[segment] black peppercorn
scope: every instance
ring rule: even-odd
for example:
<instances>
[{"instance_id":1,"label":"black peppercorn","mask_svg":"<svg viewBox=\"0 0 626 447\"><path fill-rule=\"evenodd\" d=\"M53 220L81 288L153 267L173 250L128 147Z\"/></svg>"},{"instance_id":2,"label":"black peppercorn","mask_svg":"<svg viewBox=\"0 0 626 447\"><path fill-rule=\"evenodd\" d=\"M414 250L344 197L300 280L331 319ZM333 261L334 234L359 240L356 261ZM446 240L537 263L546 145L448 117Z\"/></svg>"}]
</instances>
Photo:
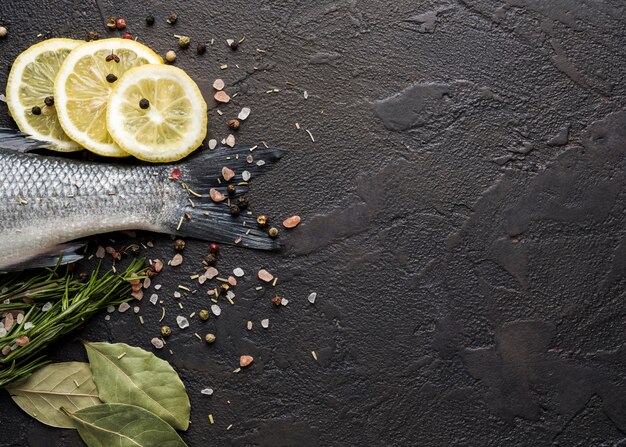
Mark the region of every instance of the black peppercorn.
<instances>
[{"instance_id":1,"label":"black peppercorn","mask_svg":"<svg viewBox=\"0 0 626 447\"><path fill-rule=\"evenodd\" d=\"M149 108L150 104L148 99L144 98L142 98L139 102L139 106L140 108L145 110L145 109Z\"/></svg>"},{"instance_id":2,"label":"black peppercorn","mask_svg":"<svg viewBox=\"0 0 626 447\"><path fill-rule=\"evenodd\" d=\"M248 207L249 203L247 198L245 196L241 196L237 199L236 203L239 207L240 209L244 210Z\"/></svg>"},{"instance_id":3,"label":"black peppercorn","mask_svg":"<svg viewBox=\"0 0 626 447\"><path fill-rule=\"evenodd\" d=\"M235 194L236 190L236 185L234 184L228 184L227 189L228 194L231 195Z\"/></svg>"},{"instance_id":4,"label":"black peppercorn","mask_svg":"<svg viewBox=\"0 0 626 447\"><path fill-rule=\"evenodd\" d=\"M54 104L54 100L53 96L47 96L44 100L45 105L49 107L53 106Z\"/></svg>"},{"instance_id":5,"label":"black peppercorn","mask_svg":"<svg viewBox=\"0 0 626 447\"><path fill-rule=\"evenodd\" d=\"M186 245L185 241L181 239L177 239L174 243L175 250L180 251L184 250L184 249Z\"/></svg>"},{"instance_id":6,"label":"black peppercorn","mask_svg":"<svg viewBox=\"0 0 626 447\"><path fill-rule=\"evenodd\" d=\"M231 204L229 208L232 216L235 217L239 216L240 212L240 207L235 204Z\"/></svg>"},{"instance_id":7,"label":"black peppercorn","mask_svg":"<svg viewBox=\"0 0 626 447\"><path fill-rule=\"evenodd\" d=\"M171 12L168 16L167 20L165 21L171 25L173 25L177 20L177 15L175 12Z\"/></svg>"},{"instance_id":8,"label":"black peppercorn","mask_svg":"<svg viewBox=\"0 0 626 447\"><path fill-rule=\"evenodd\" d=\"M118 78L113 74L111 73L106 76L106 78L107 82L111 83L115 82Z\"/></svg>"},{"instance_id":9,"label":"black peppercorn","mask_svg":"<svg viewBox=\"0 0 626 447\"><path fill-rule=\"evenodd\" d=\"M238 41L234 40L231 42L230 42L229 46L233 51L237 50L239 44Z\"/></svg>"},{"instance_id":10,"label":"black peppercorn","mask_svg":"<svg viewBox=\"0 0 626 447\"><path fill-rule=\"evenodd\" d=\"M151 26L154 25L155 21L155 20L154 16L150 15L146 17L145 21L147 26Z\"/></svg>"},{"instance_id":11,"label":"black peppercorn","mask_svg":"<svg viewBox=\"0 0 626 447\"><path fill-rule=\"evenodd\" d=\"M215 254L211 253L209 253L205 258L204 260L206 264L210 266L214 265L217 261L217 258Z\"/></svg>"},{"instance_id":12,"label":"black peppercorn","mask_svg":"<svg viewBox=\"0 0 626 447\"><path fill-rule=\"evenodd\" d=\"M229 119L228 126L232 129L237 130L240 126L240 121L237 119L231 119L230 121Z\"/></svg>"},{"instance_id":13,"label":"black peppercorn","mask_svg":"<svg viewBox=\"0 0 626 447\"><path fill-rule=\"evenodd\" d=\"M117 63L121 62L120 61L119 57L114 53L110 53L112 54L107 55L105 59L106 62L114 61Z\"/></svg>"},{"instance_id":14,"label":"black peppercorn","mask_svg":"<svg viewBox=\"0 0 626 447\"><path fill-rule=\"evenodd\" d=\"M115 17L113 16L112 16L107 20L107 24L106 25L109 30L115 30L117 27L117 21Z\"/></svg>"},{"instance_id":15,"label":"black peppercorn","mask_svg":"<svg viewBox=\"0 0 626 447\"><path fill-rule=\"evenodd\" d=\"M41 113L41 108L39 106L36 106L32 107L31 111L33 115L40 115Z\"/></svg>"},{"instance_id":16,"label":"black peppercorn","mask_svg":"<svg viewBox=\"0 0 626 447\"><path fill-rule=\"evenodd\" d=\"M197 54L201 55L205 53L207 48L206 44L204 43L198 43L196 48Z\"/></svg>"},{"instance_id":17,"label":"black peppercorn","mask_svg":"<svg viewBox=\"0 0 626 447\"><path fill-rule=\"evenodd\" d=\"M87 36L86 40L89 41L97 40L99 39L99 35L98 33L94 31L91 31L87 33Z\"/></svg>"}]
</instances>

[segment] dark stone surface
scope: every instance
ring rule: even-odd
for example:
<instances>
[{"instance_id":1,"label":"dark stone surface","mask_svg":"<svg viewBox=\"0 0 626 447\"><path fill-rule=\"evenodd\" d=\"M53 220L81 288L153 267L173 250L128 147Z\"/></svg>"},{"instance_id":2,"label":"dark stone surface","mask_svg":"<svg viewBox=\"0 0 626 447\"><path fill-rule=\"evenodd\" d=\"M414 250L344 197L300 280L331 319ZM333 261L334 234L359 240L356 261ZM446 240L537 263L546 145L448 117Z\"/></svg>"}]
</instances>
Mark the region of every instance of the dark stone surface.
<instances>
[{"instance_id":1,"label":"dark stone surface","mask_svg":"<svg viewBox=\"0 0 626 447\"><path fill-rule=\"evenodd\" d=\"M177 62L206 88L219 76L237 96L220 117L210 101L210 134L221 139L229 133L225 123L244 105L253 113L237 134L241 143L267 142L290 150L288 157L254 186L254 209L280 218L298 212L305 223L290 235L285 254L265 254L223 247L220 268L243 267L248 274L235 305L225 307L222 316L175 333L168 345L174 353L159 352L178 369L192 399L192 427L183 436L190 446L497 445L621 445L626 438L625 307L626 240L625 223L626 85L625 4L620 0L318 1L138 2L31 0L0 2L0 22L10 27L10 37L0 41L0 59L4 68L22 50L38 40L37 34L82 38L90 29L108 35L99 12L126 16L130 31L162 53L176 45L173 33L216 42L203 57L181 49ZM80 443L74 432L50 429L26 417L3 392L1 402L2 445L67 446ZM78 337L85 339L123 341L150 349L149 339L157 333L160 309L142 302L143 327L131 313L93 320ZM192 242L183 267L168 270L160 277L170 325L178 311L171 294L178 284L187 284L207 250L206 243ZM281 279L276 291L290 300L288 307L273 308L269 293L256 297L251 273L264 265ZM85 359L77 340L70 339L55 348L54 359ZM158 237L150 256L170 257L174 253L168 237ZM204 289L183 301L186 314L207 305ZM232 373L240 353L254 354L255 363L241 374ZM219 339L211 348L194 338L211 328ZM236 53L226 47L225 38L247 37ZM174 28L164 23L170 9L180 16ZM158 19L153 29L143 26L148 12ZM315 306L305 300L311 290L319 294ZM0 105L0 124L8 124L5 105ZM216 389L212 397L199 395L205 385ZM259 329L261 318L270 318L270 330ZM244 329L248 318L256 323L252 332ZM295 123L313 132L315 143ZM5 84L7 71L1 69L0 86ZM210 412L217 420L211 427L206 420Z\"/></svg>"}]
</instances>

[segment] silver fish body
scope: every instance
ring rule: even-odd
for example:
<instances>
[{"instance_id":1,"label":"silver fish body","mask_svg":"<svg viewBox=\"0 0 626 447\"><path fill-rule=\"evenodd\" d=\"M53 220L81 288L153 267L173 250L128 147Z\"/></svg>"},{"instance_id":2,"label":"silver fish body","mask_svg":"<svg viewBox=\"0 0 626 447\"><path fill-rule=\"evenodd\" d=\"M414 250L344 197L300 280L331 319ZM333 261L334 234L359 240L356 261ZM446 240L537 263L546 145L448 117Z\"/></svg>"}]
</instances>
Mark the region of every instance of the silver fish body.
<instances>
[{"instance_id":1,"label":"silver fish body","mask_svg":"<svg viewBox=\"0 0 626 447\"><path fill-rule=\"evenodd\" d=\"M253 176L279 159L282 154L281 150L260 148L256 150L254 160L248 148L219 148L213 151L203 151L175 165L137 165L90 162L19 152L20 146L30 149L34 144L22 135L6 129L0 129L0 254L0 271L48 265L56 261L66 248L62 244L96 234L122 230L143 230L187 236L210 241L229 243L262 250L277 249L280 245L254 226L254 216L233 217L226 201L217 204L210 200L209 190L213 188L227 196L227 183L221 176L223 165L234 169L237 175L229 181L237 186L229 197L234 201L248 190L248 182L243 180L243 173L247 170L246 177ZM37 263L32 261L48 256L50 260Z\"/></svg>"}]
</instances>

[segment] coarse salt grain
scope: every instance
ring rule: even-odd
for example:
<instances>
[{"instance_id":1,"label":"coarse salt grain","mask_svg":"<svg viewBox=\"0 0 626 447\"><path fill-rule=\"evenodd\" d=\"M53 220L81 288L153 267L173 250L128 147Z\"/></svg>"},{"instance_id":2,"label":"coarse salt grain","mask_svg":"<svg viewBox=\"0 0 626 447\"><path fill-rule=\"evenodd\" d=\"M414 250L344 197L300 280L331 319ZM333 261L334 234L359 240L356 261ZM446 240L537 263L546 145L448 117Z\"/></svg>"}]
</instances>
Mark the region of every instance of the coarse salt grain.
<instances>
[{"instance_id":1,"label":"coarse salt grain","mask_svg":"<svg viewBox=\"0 0 626 447\"><path fill-rule=\"evenodd\" d=\"M301 221L300 217L296 215L289 217L282 222L284 223L282 223L285 228L290 229L295 227L299 225Z\"/></svg>"},{"instance_id":2,"label":"coarse salt grain","mask_svg":"<svg viewBox=\"0 0 626 447\"><path fill-rule=\"evenodd\" d=\"M252 330L253 326L253 322L249 320L247 323L247 330Z\"/></svg>"},{"instance_id":3,"label":"coarse salt grain","mask_svg":"<svg viewBox=\"0 0 626 447\"><path fill-rule=\"evenodd\" d=\"M158 295L156 294L152 294L149 300L152 303L150 304L156 305L158 301Z\"/></svg>"},{"instance_id":4,"label":"coarse salt grain","mask_svg":"<svg viewBox=\"0 0 626 447\"><path fill-rule=\"evenodd\" d=\"M34 324L31 322L26 322L23 327L24 330L28 330L34 327Z\"/></svg>"},{"instance_id":5,"label":"coarse salt grain","mask_svg":"<svg viewBox=\"0 0 626 447\"><path fill-rule=\"evenodd\" d=\"M176 319L178 326L182 329L189 327L189 322L186 317L181 316L177 316Z\"/></svg>"},{"instance_id":6,"label":"coarse salt grain","mask_svg":"<svg viewBox=\"0 0 626 447\"><path fill-rule=\"evenodd\" d=\"M221 79L216 79L213 84L214 89L218 90L218 91L223 89L225 86L225 82Z\"/></svg>"},{"instance_id":7,"label":"coarse salt grain","mask_svg":"<svg viewBox=\"0 0 626 447\"><path fill-rule=\"evenodd\" d=\"M221 192L214 188L211 188L209 192L210 197L213 201L218 203L223 201L225 200L225 196Z\"/></svg>"},{"instance_id":8,"label":"coarse salt grain","mask_svg":"<svg viewBox=\"0 0 626 447\"><path fill-rule=\"evenodd\" d=\"M225 144L229 146L230 147L234 147L235 145L235 138L233 134L229 134L225 140Z\"/></svg>"},{"instance_id":9,"label":"coarse salt grain","mask_svg":"<svg viewBox=\"0 0 626 447\"><path fill-rule=\"evenodd\" d=\"M118 308L118 312L122 313L127 311L131 306L127 303L121 303Z\"/></svg>"},{"instance_id":10,"label":"coarse salt grain","mask_svg":"<svg viewBox=\"0 0 626 447\"><path fill-rule=\"evenodd\" d=\"M273 280L274 276L266 270L265 269L261 269L258 273L258 278L263 281L266 282L270 282Z\"/></svg>"},{"instance_id":11,"label":"coarse salt grain","mask_svg":"<svg viewBox=\"0 0 626 447\"><path fill-rule=\"evenodd\" d=\"M139 313L140 309L140 307L139 306L135 306L133 309L133 310L135 314Z\"/></svg>"},{"instance_id":12,"label":"coarse salt grain","mask_svg":"<svg viewBox=\"0 0 626 447\"><path fill-rule=\"evenodd\" d=\"M205 276L210 280L214 278L219 274L218 270L214 267L208 267L205 273Z\"/></svg>"},{"instance_id":13,"label":"coarse salt grain","mask_svg":"<svg viewBox=\"0 0 626 447\"><path fill-rule=\"evenodd\" d=\"M50 302L46 302L42 307L42 312L46 312L50 310L52 307L52 303Z\"/></svg>"},{"instance_id":14,"label":"coarse salt grain","mask_svg":"<svg viewBox=\"0 0 626 447\"><path fill-rule=\"evenodd\" d=\"M237 277L243 277L244 275L244 273L243 269L239 268L235 268L233 271L233 274Z\"/></svg>"},{"instance_id":15,"label":"coarse salt grain","mask_svg":"<svg viewBox=\"0 0 626 447\"><path fill-rule=\"evenodd\" d=\"M95 254L96 257L101 259L104 258L106 251L105 253L105 248L101 246L98 246L98 247Z\"/></svg>"},{"instance_id":16,"label":"coarse salt grain","mask_svg":"<svg viewBox=\"0 0 626 447\"><path fill-rule=\"evenodd\" d=\"M214 99L218 102L223 103L227 103L230 101L230 97L225 91L219 90L221 91L216 92L214 96Z\"/></svg>"},{"instance_id":17,"label":"coarse salt grain","mask_svg":"<svg viewBox=\"0 0 626 447\"><path fill-rule=\"evenodd\" d=\"M215 316L219 316L221 313L221 309L218 305L214 304L211 306L211 310L212 312Z\"/></svg>"},{"instance_id":18,"label":"coarse salt grain","mask_svg":"<svg viewBox=\"0 0 626 447\"><path fill-rule=\"evenodd\" d=\"M161 287L163 287L159 284L158 284L154 286L155 291L156 290L160 290Z\"/></svg>"},{"instance_id":19,"label":"coarse salt grain","mask_svg":"<svg viewBox=\"0 0 626 447\"><path fill-rule=\"evenodd\" d=\"M164 342L159 338L156 337L151 340L152 345L157 349L162 349L164 346Z\"/></svg>"},{"instance_id":20,"label":"coarse salt grain","mask_svg":"<svg viewBox=\"0 0 626 447\"><path fill-rule=\"evenodd\" d=\"M217 140L215 139L210 139L208 143L208 148L212 150L216 148L217 144Z\"/></svg>"},{"instance_id":21,"label":"coarse salt grain","mask_svg":"<svg viewBox=\"0 0 626 447\"><path fill-rule=\"evenodd\" d=\"M247 182L248 181L249 181L251 177L251 173L250 172L246 170L247 171L243 171L242 175L242 179Z\"/></svg>"},{"instance_id":22,"label":"coarse salt grain","mask_svg":"<svg viewBox=\"0 0 626 447\"><path fill-rule=\"evenodd\" d=\"M265 319L261 320L261 326L266 329L269 327L269 319Z\"/></svg>"},{"instance_id":23,"label":"coarse salt grain","mask_svg":"<svg viewBox=\"0 0 626 447\"><path fill-rule=\"evenodd\" d=\"M170 265L175 266L181 265L183 261L183 258L181 254L176 254L172 259L170 263Z\"/></svg>"},{"instance_id":24,"label":"coarse salt grain","mask_svg":"<svg viewBox=\"0 0 626 447\"><path fill-rule=\"evenodd\" d=\"M24 313L21 312L17 314L16 321L18 325L22 323L24 319Z\"/></svg>"},{"instance_id":25,"label":"coarse salt grain","mask_svg":"<svg viewBox=\"0 0 626 447\"><path fill-rule=\"evenodd\" d=\"M176 290L173 294L174 298L181 298L181 293L177 291Z\"/></svg>"},{"instance_id":26,"label":"coarse salt grain","mask_svg":"<svg viewBox=\"0 0 626 447\"><path fill-rule=\"evenodd\" d=\"M253 361L254 360L252 356L248 355L242 355L240 358L240 367L245 367L251 364Z\"/></svg>"},{"instance_id":27,"label":"coarse salt grain","mask_svg":"<svg viewBox=\"0 0 626 447\"><path fill-rule=\"evenodd\" d=\"M242 121L247 119L251 112L251 109L247 107L245 107L239 112L238 117L238 119L242 120Z\"/></svg>"},{"instance_id":28,"label":"coarse salt grain","mask_svg":"<svg viewBox=\"0 0 626 447\"><path fill-rule=\"evenodd\" d=\"M213 394L214 392L215 391L211 388L206 388L201 390L201 394L205 395L209 395L209 396Z\"/></svg>"},{"instance_id":29,"label":"coarse salt grain","mask_svg":"<svg viewBox=\"0 0 626 447\"><path fill-rule=\"evenodd\" d=\"M288 306L286 305L290 302L285 298L282 298L281 301L281 305L284 306Z\"/></svg>"},{"instance_id":30,"label":"coarse salt grain","mask_svg":"<svg viewBox=\"0 0 626 447\"><path fill-rule=\"evenodd\" d=\"M311 303L309 304L314 304L316 300L317 295L316 292L314 292L308 295L307 300Z\"/></svg>"}]
</instances>

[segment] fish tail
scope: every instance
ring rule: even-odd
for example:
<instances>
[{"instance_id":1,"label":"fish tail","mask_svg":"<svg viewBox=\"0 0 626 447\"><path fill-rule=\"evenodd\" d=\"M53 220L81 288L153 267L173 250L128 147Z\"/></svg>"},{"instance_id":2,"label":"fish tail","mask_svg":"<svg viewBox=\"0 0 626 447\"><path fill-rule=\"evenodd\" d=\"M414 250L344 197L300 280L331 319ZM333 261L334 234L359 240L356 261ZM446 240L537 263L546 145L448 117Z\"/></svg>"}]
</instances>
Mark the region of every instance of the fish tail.
<instances>
[{"instance_id":1,"label":"fish tail","mask_svg":"<svg viewBox=\"0 0 626 447\"><path fill-rule=\"evenodd\" d=\"M259 228L256 222L256 216L248 211L247 207L242 207L238 216L233 215L230 205L237 205L242 197L248 192L250 183L256 177L266 171L282 157L283 151L275 148L255 147L220 147L210 151L202 151L173 167L173 175L179 176L176 168L180 169L180 181L188 193L188 202L181 211L181 215L175 227L170 229L172 234L262 250L275 250L281 247L280 242L269 237L267 231ZM210 196L211 189L224 196L224 200L216 203ZM227 177L233 173L233 177L227 181L222 170L224 166L233 172L225 172ZM235 184L235 190L229 193L227 187Z\"/></svg>"}]
</instances>

